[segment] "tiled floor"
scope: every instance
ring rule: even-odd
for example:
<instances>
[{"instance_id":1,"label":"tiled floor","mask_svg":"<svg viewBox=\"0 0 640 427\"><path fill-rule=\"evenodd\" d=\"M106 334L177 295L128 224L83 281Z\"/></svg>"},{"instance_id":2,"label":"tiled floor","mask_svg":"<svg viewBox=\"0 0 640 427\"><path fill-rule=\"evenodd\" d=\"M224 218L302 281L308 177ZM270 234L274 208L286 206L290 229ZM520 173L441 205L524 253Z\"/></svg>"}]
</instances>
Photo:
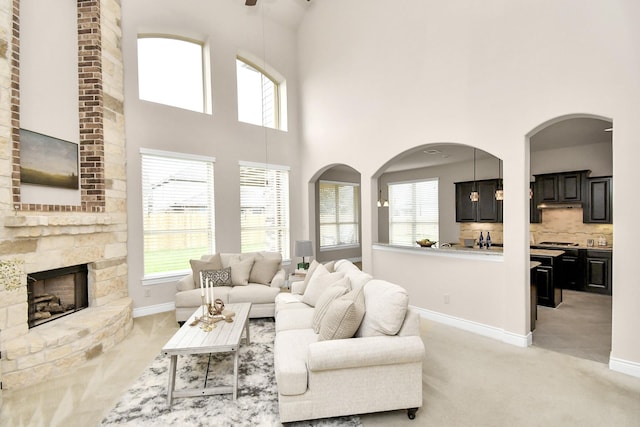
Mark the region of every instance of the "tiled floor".
<instances>
[{"instance_id":1,"label":"tiled floor","mask_svg":"<svg viewBox=\"0 0 640 427\"><path fill-rule=\"evenodd\" d=\"M556 309L538 306L538 317L533 337L533 345L543 348L590 360L608 364L611 347L611 335L612 321L611 296L582 292L563 290L563 301Z\"/></svg>"}]
</instances>

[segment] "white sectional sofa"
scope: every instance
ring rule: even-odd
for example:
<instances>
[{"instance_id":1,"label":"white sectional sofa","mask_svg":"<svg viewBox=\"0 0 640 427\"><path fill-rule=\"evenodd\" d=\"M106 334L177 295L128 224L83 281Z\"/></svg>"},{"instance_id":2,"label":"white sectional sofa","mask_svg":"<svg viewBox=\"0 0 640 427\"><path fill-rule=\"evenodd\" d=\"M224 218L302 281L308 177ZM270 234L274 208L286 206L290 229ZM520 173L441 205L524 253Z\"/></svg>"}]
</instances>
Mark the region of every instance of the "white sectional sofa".
<instances>
[{"instance_id":1,"label":"white sectional sofa","mask_svg":"<svg viewBox=\"0 0 640 427\"><path fill-rule=\"evenodd\" d=\"M267 317L275 317L275 299L285 285L286 273L281 264L282 258L280 253L268 252L256 252L254 253L226 253L203 255L200 260L191 260L192 272L180 280L177 284L177 291L175 299L176 320L181 323L186 321L201 304L201 295L198 271L208 272L228 269L229 279L227 284L214 287L215 298L220 298L225 303L252 302L250 318Z\"/></svg>"},{"instance_id":2,"label":"white sectional sofa","mask_svg":"<svg viewBox=\"0 0 640 427\"><path fill-rule=\"evenodd\" d=\"M281 293L276 298L276 335L274 349L275 372L278 390L280 421L287 422L401 409L407 409L410 420L414 418L417 410L422 406L422 366L425 351L419 328L419 315L408 307L408 296L404 288L388 282L374 279L347 260L339 260L334 265L320 266L314 261L304 282L293 282L291 293Z\"/></svg>"}]
</instances>

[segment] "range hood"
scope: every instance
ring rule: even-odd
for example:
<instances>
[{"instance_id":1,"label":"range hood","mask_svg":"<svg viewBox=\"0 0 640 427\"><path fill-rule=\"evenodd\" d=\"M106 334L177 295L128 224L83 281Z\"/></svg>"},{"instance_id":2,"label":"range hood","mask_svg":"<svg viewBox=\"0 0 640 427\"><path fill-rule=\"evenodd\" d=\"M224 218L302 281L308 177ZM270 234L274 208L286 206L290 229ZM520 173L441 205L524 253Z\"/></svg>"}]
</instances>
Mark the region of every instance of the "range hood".
<instances>
[{"instance_id":1,"label":"range hood","mask_svg":"<svg viewBox=\"0 0 640 427\"><path fill-rule=\"evenodd\" d=\"M562 209L581 208L583 207L582 203L575 202L571 203L567 202L551 202L549 203L541 203L537 205L537 209Z\"/></svg>"}]
</instances>

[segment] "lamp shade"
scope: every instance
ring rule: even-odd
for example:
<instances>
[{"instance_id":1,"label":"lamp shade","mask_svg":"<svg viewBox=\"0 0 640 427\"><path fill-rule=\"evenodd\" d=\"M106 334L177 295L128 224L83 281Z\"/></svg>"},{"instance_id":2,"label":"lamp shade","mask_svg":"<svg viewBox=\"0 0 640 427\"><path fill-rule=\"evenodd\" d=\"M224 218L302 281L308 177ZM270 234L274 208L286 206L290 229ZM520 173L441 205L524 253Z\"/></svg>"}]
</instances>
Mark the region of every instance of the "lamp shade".
<instances>
[{"instance_id":1,"label":"lamp shade","mask_svg":"<svg viewBox=\"0 0 640 427\"><path fill-rule=\"evenodd\" d=\"M302 257L313 256L313 248L311 240L296 240L294 250L295 256Z\"/></svg>"}]
</instances>

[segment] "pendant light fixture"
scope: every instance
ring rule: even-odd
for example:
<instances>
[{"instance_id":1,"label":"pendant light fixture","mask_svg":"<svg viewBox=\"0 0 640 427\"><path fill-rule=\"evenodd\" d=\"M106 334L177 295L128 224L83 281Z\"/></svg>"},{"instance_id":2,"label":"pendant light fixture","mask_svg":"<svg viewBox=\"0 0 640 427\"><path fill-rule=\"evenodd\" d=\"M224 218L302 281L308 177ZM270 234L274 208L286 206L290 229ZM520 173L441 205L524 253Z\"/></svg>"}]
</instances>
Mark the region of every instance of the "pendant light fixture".
<instances>
[{"instance_id":1,"label":"pendant light fixture","mask_svg":"<svg viewBox=\"0 0 640 427\"><path fill-rule=\"evenodd\" d=\"M498 180L497 189L495 193L495 199L499 201L505 200L504 199L504 191L502 187L501 168L501 159L498 158L499 168Z\"/></svg>"},{"instance_id":2,"label":"pendant light fixture","mask_svg":"<svg viewBox=\"0 0 640 427\"><path fill-rule=\"evenodd\" d=\"M478 202L479 198L479 194L476 188L476 148L474 148L474 153L473 151L474 156L473 165L474 174L473 181L473 185L472 190L469 197L472 202Z\"/></svg>"},{"instance_id":3,"label":"pendant light fixture","mask_svg":"<svg viewBox=\"0 0 640 427\"><path fill-rule=\"evenodd\" d=\"M388 207L389 205L388 200L382 200L382 189L380 189L379 192L379 198L377 202L377 207Z\"/></svg>"}]
</instances>

